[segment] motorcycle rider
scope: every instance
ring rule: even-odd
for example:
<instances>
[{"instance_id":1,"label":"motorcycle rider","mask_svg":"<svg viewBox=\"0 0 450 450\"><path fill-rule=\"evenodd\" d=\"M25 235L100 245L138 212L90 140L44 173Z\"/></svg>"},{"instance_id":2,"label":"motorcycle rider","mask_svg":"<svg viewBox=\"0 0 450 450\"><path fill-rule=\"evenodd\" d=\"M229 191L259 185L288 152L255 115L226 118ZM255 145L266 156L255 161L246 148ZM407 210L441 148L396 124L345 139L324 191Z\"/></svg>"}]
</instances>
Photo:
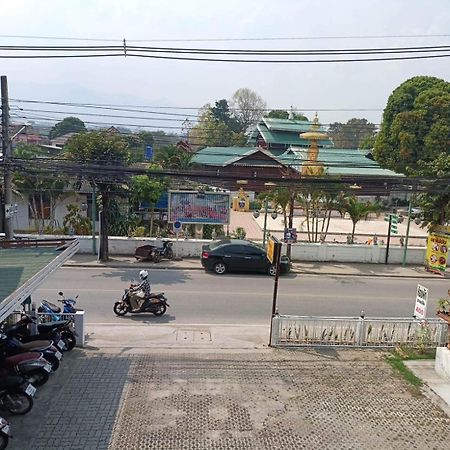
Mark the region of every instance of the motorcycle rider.
<instances>
[{"instance_id":1,"label":"motorcycle rider","mask_svg":"<svg viewBox=\"0 0 450 450\"><path fill-rule=\"evenodd\" d=\"M143 299L136 295L132 295L130 298L130 303L132 303L133 310L136 311L140 310L145 303L148 302L151 294L151 287L148 278L148 271L144 270L139 271L139 276L141 280L141 283L131 289L132 293L135 293L139 291L142 291L144 295Z\"/></svg>"}]
</instances>

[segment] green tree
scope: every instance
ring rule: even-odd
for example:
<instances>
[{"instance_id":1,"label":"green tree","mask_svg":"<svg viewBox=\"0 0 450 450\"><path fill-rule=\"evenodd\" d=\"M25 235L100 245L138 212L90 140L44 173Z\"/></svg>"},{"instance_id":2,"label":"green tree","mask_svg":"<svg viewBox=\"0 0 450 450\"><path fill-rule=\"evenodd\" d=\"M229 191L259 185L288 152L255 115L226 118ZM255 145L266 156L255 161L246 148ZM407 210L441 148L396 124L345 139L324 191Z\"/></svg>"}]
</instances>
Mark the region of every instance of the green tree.
<instances>
[{"instance_id":1,"label":"green tree","mask_svg":"<svg viewBox=\"0 0 450 450\"><path fill-rule=\"evenodd\" d=\"M352 118L345 124L337 122L331 124L327 132L332 139L336 148L360 148L361 142L375 135L375 125L369 122L365 119Z\"/></svg>"},{"instance_id":2,"label":"green tree","mask_svg":"<svg viewBox=\"0 0 450 450\"><path fill-rule=\"evenodd\" d=\"M343 200L342 206L344 211L349 214L353 224L351 236L351 243L355 242L354 241L354 237L356 225L359 221L363 220L367 220L370 213L377 213L380 211L380 207L378 204L367 202L360 202L356 196L349 196Z\"/></svg>"},{"instance_id":3,"label":"green tree","mask_svg":"<svg viewBox=\"0 0 450 450\"><path fill-rule=\"evenodd\" d=\"M69 139L65 147L65 153L67 158L79 164L79 177L87 179L91 183L95 183L98 187L100 193L102 210L100 233L100 261L107 261L109 257L108 241L110 218L110 200L118 190L119 186L127 180L127 176L117 169L122 167L128 164L130 156L128 144L121 135L104 132L86 132L74 136ZM109 172L108 173L108 169L113 169Z\"/></svg>"},{"instance_id":4,"label":"green tree","mask_svg":"<svg viewBox=\"0 0 450 450\"><path fill-rule=\"evenodd\" d=\"M83 121L76 117L66 117L60 122L54 125L49 134L49 138L52 139L70 133L74 132L75 133L87 131L85 125Z\"/></svg>"},{"instance_id":5,"label":"green tree","mask_svg":"<svg viewBox=\"0 0 450 450\"><path fill-rule=\"evenodd\" d=\"M185 170L191 167L193 163L192 162L193 154L175 145L167 145L156 150L155 153L154 162L160 165L163 169Z\"/></svg>"},{"instance_id":6,"label":"green tree","mask_svg":"<svg viewBox=\"0 0 450 450\"><path fill-rule=\"evenodd\" d=\"M131 188L131 192L134 202L145 202L149 204L150 208L150 214L149 233L151 237L153 234L154 209L157 202L161 196L168 189L168 184L166 180L159 178L152 178L151 175L140 175L132 177Z\"/></svg>"},{"instance_id":7,"label":"green tree","mask_svg":"<svg viewBox=\"0 0 450 450\"><path fill-rule=\"evenodd\" d=\"M67 176L59 174L55 174L47 176L37 171L31 171L24 172L15 172L13 178L14 185L21 196L27 200L30 211L34 221L34 227L44 229L46 219L52 227L56 228L59 224L56 223L55 212L56 207L61 200L67 195L65 189L69 183ZM35 145L23 143L19 143L15 150L15 157L34 161L45 155L45 151L40 147ZM49 210L47 217L46 210L47 206Z\"/></svg>"},{"instance_id":8,"label":"green tree","mask_svg":"<svg viewBox=\"0 0 450 450\"><path fill-rule=\"evenodd\" d=\"M266 113L265 117L271 118L282 119L286 119L286 121L289 117L289 112L286 110L271 110L267 115ZM300 113L299 114L295 113L293 114L293 118L294 120L303 121L308 121L308 118L304 115Z\"/></svg>"},{"instance_id":9,"label":"green tree","mask_svg":"<svg viewBox=\"0 0 450 450\"><path fill-rule=\"evenodd\" d=\"M233 95L230 103L233 110L233 114L240 126L240 131L246 132L250 126L255 125L263 116L266 106L265 101L256 93L250 89L246 88L239 88Z\"/></svg>"},{"instance_id":10,"label":"green tree","mask_svg":"<svg viewBox=\"0 0 450 450\"><path fill-rule=\"evenodd\" d=\"M376 140L374 156L382 166L403 173L414 174L417 169L416 164L420 161L429 162L434 160L441 153L450 154L450 83L444 80L427 76L417 76L406 81L394 90L388 100L383 116L381 128Z\"/></svg>"},{"instance_id":11,"label":"green tree","mask_svg":"<svg viewBox=\"0 0 450 450\"><path fill-rule=\"evenodd\" d=\"M223 146L244 145L246 142L246 136L241 132L235 132L229 127L226 110L222 108L216 109L214 114L213 108L208 105L206 105L200 112L199 118L197 124L190 130L189 140L194 147L202 148L208 146ZM218 119L225 117L224 121Z\"/></svg>"}]
</instances>

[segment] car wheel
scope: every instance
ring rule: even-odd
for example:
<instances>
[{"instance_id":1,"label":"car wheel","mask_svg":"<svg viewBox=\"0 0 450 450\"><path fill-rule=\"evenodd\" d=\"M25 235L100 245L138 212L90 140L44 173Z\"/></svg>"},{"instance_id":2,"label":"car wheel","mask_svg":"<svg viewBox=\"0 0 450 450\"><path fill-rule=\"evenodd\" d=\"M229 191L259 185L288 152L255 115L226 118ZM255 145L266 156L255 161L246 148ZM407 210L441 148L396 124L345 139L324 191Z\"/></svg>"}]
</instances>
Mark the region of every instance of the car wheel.
<instances>
[{"instance_id":1,"label":"car wheel","mask_svg":"<svg viewBox=\"0 0 450 450\"><path fill-rule=\"evenodd\" d=\"M218 262L214 265L213 269L215 273L221 275L225 273L226 273L227 269L226 265L222 262Z\"/></svg>"},{"instance_id":2,"label":"car wheel","mask_svg":"<svg viewBox=\"0 0 450 450\"><path fill-rule=\"evenodd\" d=\"M272 264L268 267L268 275L273 277L276 276L276 266Z\"/></svg>"}]
</instances>

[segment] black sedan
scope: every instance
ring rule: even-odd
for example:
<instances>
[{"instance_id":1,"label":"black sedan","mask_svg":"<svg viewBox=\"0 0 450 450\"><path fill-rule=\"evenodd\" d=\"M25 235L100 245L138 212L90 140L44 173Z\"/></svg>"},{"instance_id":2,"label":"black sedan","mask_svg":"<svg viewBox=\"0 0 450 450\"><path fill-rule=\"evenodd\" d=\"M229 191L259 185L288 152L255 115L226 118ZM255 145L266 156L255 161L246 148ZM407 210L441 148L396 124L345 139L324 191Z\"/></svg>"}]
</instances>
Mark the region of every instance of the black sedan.
<instances>
[{"instance_id":1,"label":"black sedan","mask_svg":"<svg viewBox=\"0 0 450 450\"><path fill-rule=\"evenodd\" d=\"M201 257L202 266L207 270L211 270L218 274L223 274L229 271L263 272L275 277L276 272L276 268L267 258L265 249L252 242L246 240L232 239L222 239L224 240L215 241L209 244L203 245ZM287 273L290 269L290 263L289 258L285 256L281 256L280 265L280 273Z\"/></svg>"}]
</instances>

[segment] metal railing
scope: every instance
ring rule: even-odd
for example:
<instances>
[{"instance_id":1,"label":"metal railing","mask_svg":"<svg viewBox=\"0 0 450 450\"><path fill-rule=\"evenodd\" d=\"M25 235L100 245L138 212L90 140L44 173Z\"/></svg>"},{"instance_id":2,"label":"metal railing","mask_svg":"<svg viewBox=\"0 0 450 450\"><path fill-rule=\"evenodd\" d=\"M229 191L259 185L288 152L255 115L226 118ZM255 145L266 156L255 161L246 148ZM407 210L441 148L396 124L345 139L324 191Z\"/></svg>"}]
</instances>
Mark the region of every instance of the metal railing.
<instances>
[{"instance_id":1,"label":"metal railing","mask_svg":"<svg viewBox=\"0 0 450 450\"><path fill-rule=\"evenodd\" d=\"M442 346L446 345L447 335L447 324L441 319L418 320L410 318L381 318L359 317L325 317L303 316L291 316L277 315L273 317L271 345L280 347L303 346L384 347L394 347L400 345L412 346L420 344L431 347Z\"/></svg>"},{"instance_id":2,"label":"metal railing","mask_svg":"<svg viewBox=\"0 0 450 450\"><path fill-rule=\"evenodd\" d=\"M61 251L51 262L30 278L15 291L0 302L0 321L2 321L20 305L27 297L31 295L34 291L47 277L61 266L72 256L78 251L80 245L78 240L74 239L67 239L62 241L60 240L41 241L37 246L53 248ZM16 243L10 244L13 241L3 241L4 248L17 247L24 247ZM37 244L32 242L29 246L33 247ZM20 241L23 243L29 241Z\"/></svg>"}]
</instances>

